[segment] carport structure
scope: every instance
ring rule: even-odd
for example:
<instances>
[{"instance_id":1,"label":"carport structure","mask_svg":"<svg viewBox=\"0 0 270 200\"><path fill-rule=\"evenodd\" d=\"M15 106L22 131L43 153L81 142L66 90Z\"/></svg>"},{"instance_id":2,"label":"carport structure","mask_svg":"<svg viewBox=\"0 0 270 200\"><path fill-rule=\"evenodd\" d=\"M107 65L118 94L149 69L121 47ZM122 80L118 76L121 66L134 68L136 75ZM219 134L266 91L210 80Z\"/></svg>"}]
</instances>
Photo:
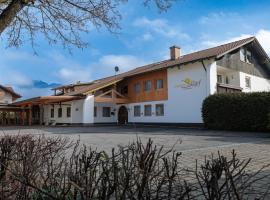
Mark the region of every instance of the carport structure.
<instances>
[{"instance_id":1,"label":"carport structure","mask_svg":"<svg viewBox=\"0 0 270 200\"><path fill-rule=\"evenodd\" d=\"M28 108L22 108L18 106L8 105L0 105L0 125L26 125L28 120L27 121L29 112Z\"/></svg>"},{"instance_id":2,"label":"carport structure","mask_svg":"<svg viewBox=\"0 0 270 200\"><path fill-rule=\"evenodd\" d=\"M85 98L86 97L80 96L44 96L42 97L36 97L29 99L20 101L13 104L15 106L22 110L24 110L27 112L26 116L28 124L29 125L42 125L44 121L44 105L56 105L54 104L60 105L65 102L71 101L73 100L77 100Z\"/></svg>"}]
</instances>

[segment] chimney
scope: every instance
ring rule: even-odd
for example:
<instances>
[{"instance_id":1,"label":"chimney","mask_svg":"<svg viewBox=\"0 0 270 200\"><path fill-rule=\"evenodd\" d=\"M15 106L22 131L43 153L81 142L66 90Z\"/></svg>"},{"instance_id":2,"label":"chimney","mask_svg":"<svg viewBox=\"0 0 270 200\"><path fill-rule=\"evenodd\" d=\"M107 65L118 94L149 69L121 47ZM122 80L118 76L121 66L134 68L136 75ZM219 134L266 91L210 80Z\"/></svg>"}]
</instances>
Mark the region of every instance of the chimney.
<instances>
[{"instance_id":1,"label":"chimney","mask_svg":"<svg viewBox=\"0 0 270 200\"><path fill-rule=\"evenodd\" d=\"M180 56L181 48L177 46L173 46L171 47L170 48L170 54L171 60L175 60L180 58Z\"/></svg>"}]
</instances>

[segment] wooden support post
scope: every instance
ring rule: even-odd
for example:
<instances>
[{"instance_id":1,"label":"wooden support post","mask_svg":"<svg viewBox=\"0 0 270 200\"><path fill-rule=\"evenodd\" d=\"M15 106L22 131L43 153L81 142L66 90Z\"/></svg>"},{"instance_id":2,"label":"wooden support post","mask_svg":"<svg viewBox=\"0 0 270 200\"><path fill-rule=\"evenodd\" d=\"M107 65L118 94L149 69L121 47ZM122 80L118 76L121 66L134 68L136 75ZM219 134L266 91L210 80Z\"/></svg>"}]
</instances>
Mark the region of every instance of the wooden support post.
<instances>
[{"instance_id":1,"label":"wooden support post","mask_svg":"<svg viewBox=\"0 0 270 200\"><path fill-rule=\"evenodd\" d=\"M42 125L43 123L44 111L44 107L41 103L39 106L39 108L40 112L38 113L40 114L39 119L39 124Z\"/></svg>"},{"instance_id":2,"label":"wooden support post","mask_svg":"<svg viewBox=\"0 0 270 200\"><path fill-rule=\"evenodd\" d=\"M30 127L32 124L32 105L29 104L28 106L29 108L29 110L28 123Z\"/></svg>"}]
</instances>

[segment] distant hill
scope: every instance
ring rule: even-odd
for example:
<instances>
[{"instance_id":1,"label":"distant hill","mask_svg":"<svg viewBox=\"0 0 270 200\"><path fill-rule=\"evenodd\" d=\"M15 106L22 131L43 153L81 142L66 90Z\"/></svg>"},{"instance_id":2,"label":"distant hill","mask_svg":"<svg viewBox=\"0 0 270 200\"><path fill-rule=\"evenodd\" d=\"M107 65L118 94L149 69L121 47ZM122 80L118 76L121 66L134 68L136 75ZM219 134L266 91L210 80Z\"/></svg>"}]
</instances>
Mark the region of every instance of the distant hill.
<instances>
[{"instance_id":1,"label":"distant hill","mask_svg":"<svg viewBox=\"0 0 270 200\"><path fill-rule=\"evenodd\" d=\"M33 80L33 82L32 87L35 88L53 88L61 85L62 84L54 83L49 83L39 80Z\"/></svg>"}]
</instances>

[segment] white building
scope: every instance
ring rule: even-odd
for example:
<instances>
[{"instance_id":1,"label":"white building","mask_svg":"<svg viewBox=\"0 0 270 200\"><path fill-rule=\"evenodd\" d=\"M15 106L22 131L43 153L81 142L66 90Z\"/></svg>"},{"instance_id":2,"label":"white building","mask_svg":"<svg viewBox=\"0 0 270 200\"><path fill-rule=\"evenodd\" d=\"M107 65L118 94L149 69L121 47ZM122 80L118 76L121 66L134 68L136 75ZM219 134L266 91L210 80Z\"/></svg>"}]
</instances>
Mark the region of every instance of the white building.
<instances>
[{"instance_id":1,"label":"white building","mask_svg":"<svg viewBox=\"0 0 270 200\"><path fill-rule=\"evenodd\" d=\"M203 100L211 94L229 92L243 92L270 91L270 60L265 52L255 37L249 38L193 53L181 56L181 49L175 46L170 48L170 59L137 68L128 72L87 83L80 83L62 86L54 89L56 93L52 96L46 97L40 97L19 102L15 104L31 109L34 109L39 117L39 123L50 124L83 124L106 123L202 123L201 110Z\"/></svg>"},{"instance_id":2,"label":"white building","mask_svg":"<svg viewBox=\"0 0 270 200\"><path fill-rule=\"evenodd\" d=\"M19 98L21 97L19 94L14 91L12 87L0 85L0 125L7 125L22 124L22 122L20 119L24 118L22 116L24 112L20 107L14 106L11 104L14 102Z\"/></svg>"}]
</instances>

